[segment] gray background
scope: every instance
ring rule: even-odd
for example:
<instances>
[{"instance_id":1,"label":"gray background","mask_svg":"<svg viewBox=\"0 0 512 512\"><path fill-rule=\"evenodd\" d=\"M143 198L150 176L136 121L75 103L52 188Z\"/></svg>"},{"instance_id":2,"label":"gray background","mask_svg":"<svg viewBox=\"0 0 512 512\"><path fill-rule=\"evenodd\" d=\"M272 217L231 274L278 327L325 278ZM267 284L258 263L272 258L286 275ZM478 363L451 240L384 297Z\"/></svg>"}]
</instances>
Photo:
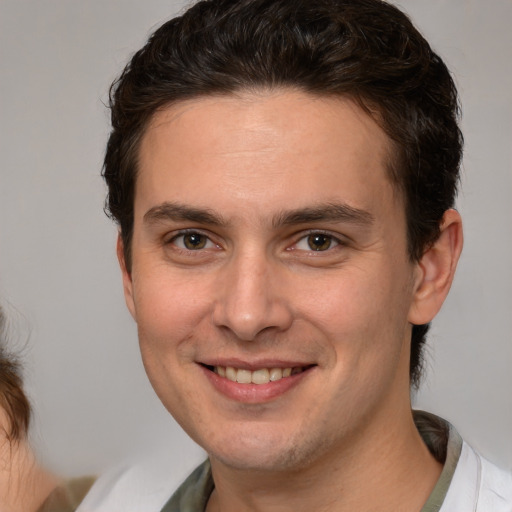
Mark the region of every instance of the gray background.
<instances>
[{"instance_id":1,"label":"gray background","mask_svg":"<svg viewBox=\"0 0 512 512\"><path fill-rule=\"evenodd\" d=\"M135 456L158 445L180 457L176 478L180 478L202 455L174 423L153 394L140 364L135 327L125 308L114 250L116 230L101 210L105 191L99 175L108 126L105 92L132 52L142 44L149 32L185 4L161 0L140 1L68 0L0 0L0 296L13 324L12 345L23 353L27 387L34 405L33 441L44 461L58 471L74 475L99 471L127 456ZM402 0L402 4L455 73L462 97L466 143L462 192L457 203L465 220L465 248L453 290L430 335L428 377L415 403L453 421L465 438L487 456L512 470L512 342L512 214L511 210L512 174L512 68L512 3L508 0Z\"/></svg>"}]
</instances>

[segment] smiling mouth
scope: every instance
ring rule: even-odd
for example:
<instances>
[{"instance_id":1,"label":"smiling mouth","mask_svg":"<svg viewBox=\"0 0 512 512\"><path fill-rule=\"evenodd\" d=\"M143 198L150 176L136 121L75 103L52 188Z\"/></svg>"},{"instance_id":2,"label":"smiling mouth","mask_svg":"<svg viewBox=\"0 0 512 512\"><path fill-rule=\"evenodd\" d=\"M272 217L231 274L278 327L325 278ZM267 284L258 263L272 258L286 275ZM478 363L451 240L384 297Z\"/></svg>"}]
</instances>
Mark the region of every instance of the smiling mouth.
<instances>
[{"instance_id":1,"label":"smiling mouth","mask_svg":"<svg viewBox=\"0 0 512 512\"><path fill-rule=\"evenodd\" d=\"M203 365L205 368L226 379L241 384L258 384L260 385L278 381L303 372L314 366L312 365L301 367L275 368L263 368L252 371L247 369L238 368L227 366L228 367Z\"/></svg>"}]
</instances>

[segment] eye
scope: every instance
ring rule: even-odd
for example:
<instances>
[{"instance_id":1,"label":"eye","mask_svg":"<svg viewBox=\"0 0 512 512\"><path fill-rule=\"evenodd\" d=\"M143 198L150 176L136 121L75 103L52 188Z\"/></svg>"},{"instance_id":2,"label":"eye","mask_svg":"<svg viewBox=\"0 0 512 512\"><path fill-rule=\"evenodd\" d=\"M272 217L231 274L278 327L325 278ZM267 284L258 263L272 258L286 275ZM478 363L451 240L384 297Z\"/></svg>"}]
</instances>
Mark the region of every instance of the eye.
<instances>
[{"instance_id":1,"label":"eye","mask_svg":"<svg viewBox=\"0 0 512 512\"><path fill-rule=\"evenodd\" d=\"M320 252L326 251L335 247L339 245L339 241L331 235L323 233L312 233L298 240L295 248L300 250Z\"/></svg>"},{"instance_id":2,"label":"eye","mask_svg":"<svg viewBox=\"0 0 512 512\"><path fill-rule=\"evenodd\" d=\"M181 249L193 251L215 247L215 244L205 235L201 233L195 232L188 232L179 234L170 240L170 243Z\"/></svg>"}]
</instances>

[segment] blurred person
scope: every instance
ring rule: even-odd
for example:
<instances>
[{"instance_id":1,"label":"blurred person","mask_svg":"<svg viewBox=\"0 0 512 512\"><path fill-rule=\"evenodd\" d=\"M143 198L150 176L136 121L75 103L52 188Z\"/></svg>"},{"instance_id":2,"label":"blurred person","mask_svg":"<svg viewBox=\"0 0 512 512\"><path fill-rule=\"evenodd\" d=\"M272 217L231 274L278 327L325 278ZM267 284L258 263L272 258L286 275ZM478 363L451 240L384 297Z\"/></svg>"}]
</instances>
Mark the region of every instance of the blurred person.
<instances>
[{"instance_id":1,"label":"blurred person","mask_svg":"<svg viewBox=\"0 0 512 512\"><path fill-rule=\"evenodd\" d=\"M29 443L28 434L31 417L31 410L29 401L23 389L20 362L7 350L6 327L6 320L3 312L0 308L0 512L73 512L94 481L92 478L82 478L66 481L51 473L38 462Z\"/></svg>"}]
</instances>

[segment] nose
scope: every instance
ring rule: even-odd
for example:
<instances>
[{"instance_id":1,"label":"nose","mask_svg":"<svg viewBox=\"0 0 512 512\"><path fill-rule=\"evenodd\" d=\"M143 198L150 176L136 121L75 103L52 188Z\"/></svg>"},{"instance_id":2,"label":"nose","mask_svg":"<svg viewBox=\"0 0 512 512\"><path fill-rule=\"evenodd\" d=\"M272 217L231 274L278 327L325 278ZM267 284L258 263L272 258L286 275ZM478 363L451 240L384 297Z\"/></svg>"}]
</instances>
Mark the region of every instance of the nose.
<instances>
[{"instance_id":1,"label":"nose","mask_svg":"<svg viewBox=\"0 0 512 512\"><path fill-rule=\"evenodd\" d=\"M238 339L248 341L256 340L261 333L272 331L278 332L288 330L293 320L292 312L283 281L284 268L279 268L279 264L271 264L264 255L252 255L246 254L237 256L225 267L224 271L220 277L219 290L213 313L213 321L216 326L231 331Z\"/></svg>"}]
</instances>

